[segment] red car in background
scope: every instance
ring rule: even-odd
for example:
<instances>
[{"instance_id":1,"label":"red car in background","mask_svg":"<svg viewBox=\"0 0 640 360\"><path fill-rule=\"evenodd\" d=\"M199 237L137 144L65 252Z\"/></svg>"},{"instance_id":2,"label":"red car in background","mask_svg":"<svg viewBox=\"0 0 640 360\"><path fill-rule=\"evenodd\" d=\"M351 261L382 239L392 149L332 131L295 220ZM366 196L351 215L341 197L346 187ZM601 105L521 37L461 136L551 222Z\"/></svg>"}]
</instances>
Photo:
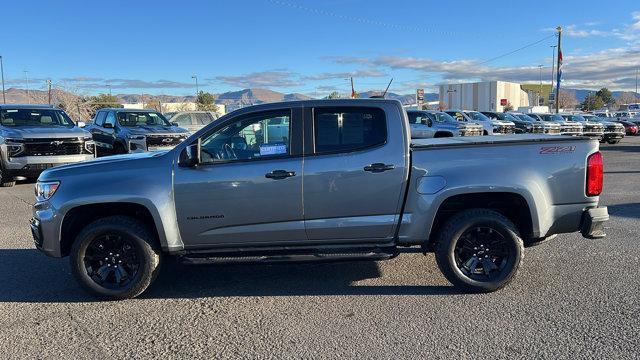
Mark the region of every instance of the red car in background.
<instances>
[{"instance_id":1,"label":"red car in background","mask_svg":"<svg viewBox=\"0 0 640 360\"><path fill-rule=\"evenodd\" d=\"M623 120L617 120L611 119L611 121L617 122L621 124L625 127L626 135L634 135L632 136L638 135L638 125L629 121Z\"/></svg>"}]
</instances>

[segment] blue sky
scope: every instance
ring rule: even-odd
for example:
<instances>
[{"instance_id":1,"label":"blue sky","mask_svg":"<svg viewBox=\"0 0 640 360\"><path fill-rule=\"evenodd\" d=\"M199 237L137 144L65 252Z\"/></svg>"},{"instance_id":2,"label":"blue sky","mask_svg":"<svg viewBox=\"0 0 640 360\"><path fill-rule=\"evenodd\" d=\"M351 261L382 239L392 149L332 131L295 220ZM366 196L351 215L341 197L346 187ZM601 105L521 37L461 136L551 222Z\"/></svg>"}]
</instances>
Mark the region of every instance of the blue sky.
<instances>
[{"instance_id":1,"label":"blue sky","mask_svg":"<svg viewBox=\"0 0 640 360\"><path fill-rule=\"evenodd\" d=\"M267 88L283 92L298 92L320 96L334 90L349 92L348 76L354 75L357 90L382 89L393 76L392 91L411 94L417 86L432 91L437 83L496 79L538 83L539 64L543 64L543 81L550 82L553 28L563 25L564 74L567 86L586 88L607 87L630 90L635 87L634 69L640 67L640 3L636 0L604 3L600 1L405 1L325 0L169 1L11 1L3 4L3 25L0 34L0 53L3 57L8 86L24 87L24 70L28 71L31 88L42 88L47 77L59 86L85 93L108 92L108 83L114 93L191 94L195 91L192 75L197 74L201 89L217 93L249 87ZM545 38L541 43L490 62L485 61Z\"/></svg>"}]
</instances>

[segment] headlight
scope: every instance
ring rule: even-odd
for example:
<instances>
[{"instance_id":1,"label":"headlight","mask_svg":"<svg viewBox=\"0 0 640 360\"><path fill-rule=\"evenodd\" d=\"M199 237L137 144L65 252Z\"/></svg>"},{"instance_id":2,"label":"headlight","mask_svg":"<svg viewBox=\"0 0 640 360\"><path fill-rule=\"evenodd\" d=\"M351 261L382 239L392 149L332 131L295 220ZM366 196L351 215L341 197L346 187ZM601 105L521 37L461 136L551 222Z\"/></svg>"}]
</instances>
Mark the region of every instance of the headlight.
<instances>
[{"instance_id":1,"label":"headlight","mask_svg":"<svg viewBox=\"0 0 640 360\"><path fill-rule=\"evenodd\" d=\"M18 155L24 151L24 146L23 141L22 139L6 138L5 140L5 144L6 144L9 157L16 156Z\"/></svg>"},{"instance_id":2,"label":"headlight","mask_svg":"<svg viewBox=\"0 0 640 360\"><path fill-rule=\"evenodd\" d=\"M35 194L37 201L42 201L50 199L55 193L60 185L60 181L54 181L50 182L37 182L35 186Z\"/></svg>"},{"instance_id":3,"label":"headlight","mask_svg":"<svg viewBox=\"0 0 640 360\"><path fill-rule=\"evenodd\" d=\"M84 146L86 151L91 154L93 154L95 150L95 145L94 141L90 140L88 140L84 142Z\"/></svg>"}]
</instances>

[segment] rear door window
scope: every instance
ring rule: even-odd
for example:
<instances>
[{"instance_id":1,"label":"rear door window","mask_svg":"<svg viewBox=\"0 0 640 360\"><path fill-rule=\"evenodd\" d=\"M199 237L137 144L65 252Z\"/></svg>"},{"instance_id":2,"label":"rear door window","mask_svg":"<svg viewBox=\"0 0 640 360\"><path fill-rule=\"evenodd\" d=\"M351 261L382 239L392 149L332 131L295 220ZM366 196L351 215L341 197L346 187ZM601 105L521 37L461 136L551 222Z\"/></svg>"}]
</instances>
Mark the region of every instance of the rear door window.
<instances>
[{"instance_id":1,"label":"rear door window","mask_svg":"<svg viewBox=\"0 0 640 360\"><path fill-rule=\"evenodd\" d=\"M314 108L314 130L315 152L317 154L340 152L346 152L368 148L384 144L387 138L387 130L385 114L383 110L378 108L354 107L339 107L335 108Z\"/></svg>"}]
</instances>

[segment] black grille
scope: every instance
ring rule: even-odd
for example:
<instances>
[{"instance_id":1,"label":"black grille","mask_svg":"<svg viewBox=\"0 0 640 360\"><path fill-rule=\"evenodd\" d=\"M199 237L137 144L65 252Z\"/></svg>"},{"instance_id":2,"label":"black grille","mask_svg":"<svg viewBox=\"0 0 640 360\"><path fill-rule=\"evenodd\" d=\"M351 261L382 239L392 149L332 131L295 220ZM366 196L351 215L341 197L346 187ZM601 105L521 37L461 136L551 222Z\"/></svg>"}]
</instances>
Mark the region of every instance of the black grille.
<instances>
[{"instance_id":1,"label":"black grille","mask_svg":"<svg viewBox=\"0 0 640 360\"><path fill-rule=\"evenodd\" d=\"M537 125L533 125L532 130L531 128L531 133L544 133L544 128L541 126Z\"/></svg>"},{"instance_id":2,"label":"black grille","mask_svg":"<svg viewBox=\"0 0 640 360\"><path fill-rule=\"evenodd\" d=\"M510 134L514 133L514 127L505 125L501 125L499 126L495 126L493 129L493 133L506 134Z\"/></svg>"},{"instance_id":3,"label":"black grille","mask_svg":"<svg viewBox=\"0 0 640 360\"><path fill-rule=\"evenodd\" d=\"M166 147L178 145L183 139L184 141L184 136L180 135L147 135L146 140L148 146L166 146Z\"/></svg>"},{"instance_id":4,"label":"black grille","mask_svg":"<svg viewBox=\"0 0 640 360\"><path fill-rule=\"evenodd\" d=\"M16 157L23 156L44 156L67 155L87 154L88 153L85 148L83 140L78 140L78 138L54 139L24 139L24 151L17 155Z\"/></svg>"},{"instance_id":5,"label":"black grille","mask_svg":"<svg viewBox=\"0 0 640 360\"><path fill-rule=\"evenodd\" d=\"M604 131L602 126L590 125L585 125L584 128L583 132L596 133Z\"/></svg>"}]
</instances>

